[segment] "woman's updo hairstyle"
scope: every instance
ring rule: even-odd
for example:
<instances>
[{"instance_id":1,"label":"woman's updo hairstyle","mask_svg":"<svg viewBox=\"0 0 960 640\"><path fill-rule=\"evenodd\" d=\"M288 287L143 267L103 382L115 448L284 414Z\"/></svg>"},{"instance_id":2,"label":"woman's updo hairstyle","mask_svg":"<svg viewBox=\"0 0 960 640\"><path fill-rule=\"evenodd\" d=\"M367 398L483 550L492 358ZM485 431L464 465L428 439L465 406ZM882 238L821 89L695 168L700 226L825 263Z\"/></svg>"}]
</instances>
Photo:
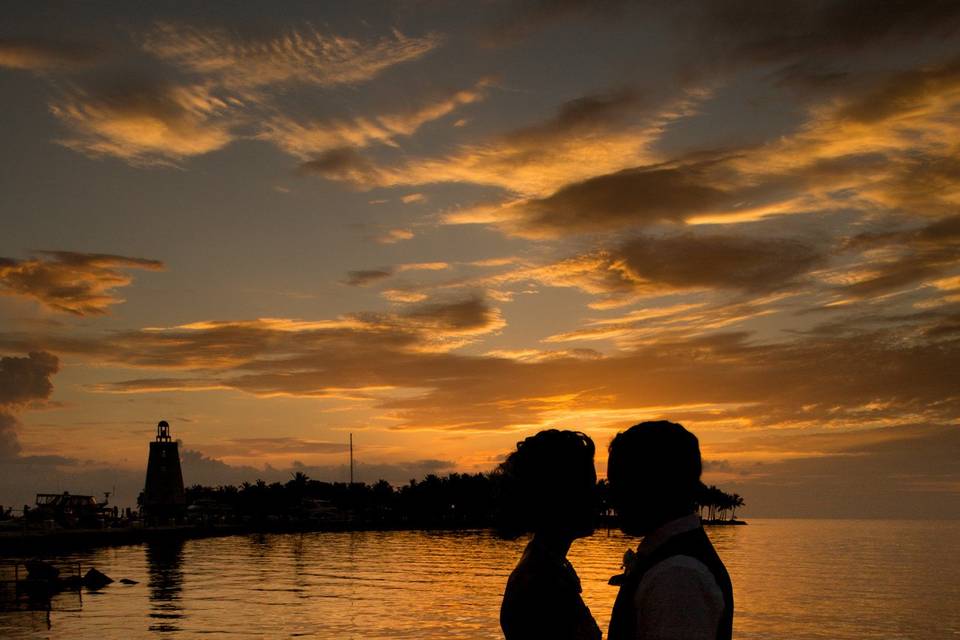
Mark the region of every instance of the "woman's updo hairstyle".
<instances>
[{"instance_id":1,"label":"woman's updo hairstyle","mask_svg":"<svg viewBox=\"0 0 960 640\"><path fill-rule=\"evenodd\" d=\"M497 469L494 475L498 485L497 498L497 531L502 538L513 539L525 534L564 525L569 520L578 500L582 503L586 492L593 493L595 485L594 457L596 448L590 437L579 431L549 429L524 439Z\"/></svg>"}]
</instances>

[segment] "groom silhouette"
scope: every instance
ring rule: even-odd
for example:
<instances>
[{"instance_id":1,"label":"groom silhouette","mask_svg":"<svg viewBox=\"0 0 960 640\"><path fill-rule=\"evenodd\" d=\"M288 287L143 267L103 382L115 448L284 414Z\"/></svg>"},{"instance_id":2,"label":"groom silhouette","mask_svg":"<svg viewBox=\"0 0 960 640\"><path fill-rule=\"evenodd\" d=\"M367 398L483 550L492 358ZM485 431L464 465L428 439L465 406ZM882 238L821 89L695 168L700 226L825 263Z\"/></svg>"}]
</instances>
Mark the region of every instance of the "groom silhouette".
<instances>
[{"instance_id":1,"label":"groom silhouette","mask_svg":"<svg viewBox=\"0 0 960 640\"><path fill-rule=\"evenodd\" d=\"M624 557L624 573L611 579L611 584L620 584L609 627L608 640L728 640L732 637L733 593L729 575L702 527L695 509L701 486L701 457L697 438L679 424L665 421L640 423L617 435L609 445L608 476L611 501L618 515L620 527L627 535L644 537L635 554L629 550Z\"/></svg>"}]
</instances>

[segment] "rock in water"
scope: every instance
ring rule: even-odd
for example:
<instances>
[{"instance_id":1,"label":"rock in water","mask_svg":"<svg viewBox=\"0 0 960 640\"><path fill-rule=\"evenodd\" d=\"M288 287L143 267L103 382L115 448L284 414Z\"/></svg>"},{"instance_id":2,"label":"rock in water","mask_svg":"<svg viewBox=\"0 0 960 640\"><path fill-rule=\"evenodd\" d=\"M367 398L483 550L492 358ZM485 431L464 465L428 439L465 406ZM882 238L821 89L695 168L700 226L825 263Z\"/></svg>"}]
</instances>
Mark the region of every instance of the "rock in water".
<instances>
[{"instance_id":1,"label":"rock in water","mask_svg":"<svg viewBox=\"0 0 960 640\"><path fill-rule=\"evenodd\" d=\"M83 585L92 589L99 589L115 581L93 567L83 576Z\"/></svg>"},{"instance_id":2,"label":"rock in water","mask_svg":"<svg viewBox=\"0 0 960 640\"><path fill-rule=\"evenodd\" d=\"M46 562L39 560L31 560L24 563L28 573L27 579L33 580L56 581L59 575L59 569Z\"/></svg>"},{"instance_id":3,"label":"rock in water","mask_svg":"<svg viewBox=\"0 0 960 640\"><path fill-rule=\"evenodd\" d=\"M124 579L119 580L120 583L126 585L134 585L138 584L138 581L126 578L122 578Z\"/></svg>"}]
</instances>

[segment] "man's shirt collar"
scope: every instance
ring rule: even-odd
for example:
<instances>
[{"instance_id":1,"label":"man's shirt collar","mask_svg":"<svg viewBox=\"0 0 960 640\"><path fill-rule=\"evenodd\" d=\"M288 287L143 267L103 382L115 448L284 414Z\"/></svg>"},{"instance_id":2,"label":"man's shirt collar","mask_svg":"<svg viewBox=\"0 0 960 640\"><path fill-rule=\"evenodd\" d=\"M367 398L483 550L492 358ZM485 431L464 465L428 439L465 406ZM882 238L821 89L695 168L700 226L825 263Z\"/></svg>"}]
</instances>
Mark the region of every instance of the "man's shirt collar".
<instances>
[{"instance_id":1,"label":"man's shirt collar","mask_svg":"<svg viewBox=\"0 0 960 640\"><path fill-rule=\"evenodd\" d=\"M644 537L637 550L637 554L640 556L648 555L671 538L682 533L694 530L701 526L699 515L694 512L671 521L667 522L651 533Z\"/></svg>"}]
</instances>

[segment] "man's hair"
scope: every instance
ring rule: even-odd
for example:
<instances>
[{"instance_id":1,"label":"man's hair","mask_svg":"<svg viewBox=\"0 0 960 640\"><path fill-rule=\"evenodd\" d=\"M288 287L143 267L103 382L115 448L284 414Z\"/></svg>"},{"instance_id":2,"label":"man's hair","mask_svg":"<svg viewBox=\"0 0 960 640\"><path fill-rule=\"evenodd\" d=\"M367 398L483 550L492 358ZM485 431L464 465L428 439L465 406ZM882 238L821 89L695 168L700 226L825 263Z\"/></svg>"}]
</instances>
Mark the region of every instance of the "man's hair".
<instances>
[{"instance_id":1,"label":"man's hair","mask_svg":"<svg viewBox=\"0 0 960 640\"><path fill-rule=\"evenodd\" d=\"M535 531L542 525L561 520L569 508L570 491L581 488L587 476L592 475L595 447L592 438L581 432L565 430L549 429L540 432L523 440L498 468L495 475L498 479L497 530L502 537L510 539Z\"/></svg>"},{"instance_id":2,"label":"man's hair","mask_svg":"<svg viewBox=\"0 0 960 640\"><path fill-rule=\"evenodd\" d=\"M608 480L626 490L655 490L660 501L675 503L679 506L692 506L700 495L702 465L698 439L680 424L667 421L651 421L637 424L616 435L609 445L608 470Z\"/></svg>"}]
</instances>

